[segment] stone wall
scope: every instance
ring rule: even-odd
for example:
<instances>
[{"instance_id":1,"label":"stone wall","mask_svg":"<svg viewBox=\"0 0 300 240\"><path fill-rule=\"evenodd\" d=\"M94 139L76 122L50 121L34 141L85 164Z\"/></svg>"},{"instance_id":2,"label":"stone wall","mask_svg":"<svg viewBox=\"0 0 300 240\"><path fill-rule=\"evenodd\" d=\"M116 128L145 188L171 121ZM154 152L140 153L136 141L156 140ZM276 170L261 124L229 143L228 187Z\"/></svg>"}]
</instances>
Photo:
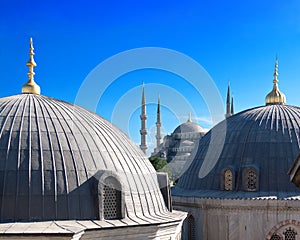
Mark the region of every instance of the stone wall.
<instances>
[{"instance_id":1,"label":"stone wall","mask_svg":"<svg viewBox=\"0 0 300 240\"><path fill-rule=\"evenodd\" d=\"M290 228L297 232L297 236L300 236L300 200L294 200L259 199L208 199L189 197L179 197L173 196L173 205L175 209L186 211L195 218L195 240L216 240L220 239L225 240L256 239L270 239L273 233L277 233L283 237L285 230ZM187 239L188 225L185 221L183 232L183 239Z\"/></svg>"}]
</instances>

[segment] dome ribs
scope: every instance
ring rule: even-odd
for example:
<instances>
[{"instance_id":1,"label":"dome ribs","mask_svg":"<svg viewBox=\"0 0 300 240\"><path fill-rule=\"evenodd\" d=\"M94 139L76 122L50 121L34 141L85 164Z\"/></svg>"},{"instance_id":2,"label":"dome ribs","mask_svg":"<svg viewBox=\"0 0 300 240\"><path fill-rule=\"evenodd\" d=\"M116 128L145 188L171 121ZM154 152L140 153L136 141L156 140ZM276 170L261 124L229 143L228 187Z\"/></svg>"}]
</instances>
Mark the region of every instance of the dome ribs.
<instances>
[{"instance_id":1,"label":"dome ribs","mask_svg":"<svg viewBox=\"0 0 300 240\"><path fill-rule=\"evenodd\" d=\"M295 117L294 120L293 125L296 126L296 129L300 129L300 114L294 109L296 108L292 108L290 109L291 115L292 115L298 118L296 119ZM295 131L294 133L296 136L298 144L299 149L300 147L300 140L299 131Z\"/></svg>"},{"instance_id":2,"label":"dome ribs","mask_svg":"<svg viewBox=\"0 0 300 240\"><path fill-rule=\"evenodd\" d=\"M104 125L103 127L105 127L111 134L112 135L112 139L117 139L119 144L115 144L115 149L118 149L120 154L121 154L122 158L124 158L130 172L134 181L135 181L136 176L138 177L140 184L135 183L136 189L131 189L131 191L137 191L141 190L150 192L151 196L152 196L153 189L155 189L155 184L154 184L150 186L146 184L144 173L147 172L151 172L149 168L147 168L148 164L150 164L147 159L146 160L144 155L140 155L142 153L139 151L135 150L135 152L132 151L134 144L131 140L126 137L124 133L116 134L116 128L112 125L111 124L109 128L108 127ZM139 155L141 156L137 159L145 159L145 164L141 165L134 161L130 161L131 157L138 155ZM149 201L153 204L157 202L153 198L151 202L146 197L145 199L149 205ZM99 122L96 126L100 126L100 118L95 118L95 121ZM153 183L152 179L154 178L150 177L149 179L151 183ZM143 166L145 165L147 169L144 169L140 167ZM126 171L123 166L123 170L125 174L127 172ZM150 209L148 204L148 208L148 209L146 209L150 214L149 209ZM121 151L121 149L126 149L126 151ZM142 201L141 197L139 201ZM156 178L156 172L155 174L154 172L155 176ZM156 209L155 206L154 209Z\"/></svg>"},{"instance_id":3,"label":"dome ribs","mask_svg":"<svg viewBox=\"0 0 300 240\"><path fill-rule=\"evenodd\" d=\"M45 175L44 162L43 149L41 133L40 121L39 120L41 119L40 112L41 114L41 109L39 104L37 104L37 99L33 98L32 97L33 103L34 111L36 118L35 117L36 125L36 129L38 138L37 141L38 146L37 149L39 151L40 161L41 182L42 198L42 208L43 214L42 212L43 220L45 217Z\"/></svg>"},{"instance_id":4,"label":"dome ribs","mask_svg":"<svg viewBox=\"0 0 300 240\"><path fill-rule=\"evenodd\" d=\"M120 176L121 182L128 187L124 189L124 218L141 223L151 223L159 221L172 220L166 207L158 185L156 173L147 159L133 142L123 133L104 119L93 113L77 106L65 102L40 95L24 94L0 99L0 181L6 182L0 186L1 200L1 222L26 220L33 221L79 219L99 219L99 207L102 207L99 197L95 192L94 178L95 174L104 172L113 176ZM14 166L12 171L8 170Z\"/></svg>"},{"instance_id":5,"label":"dome ribs","mask_svg":"<svg viewBox=\"0 0 300 240\"><path fill-rule=\"evenodd\" d=\"M44 101L49 107L53 112L58 123L61 128L62 133L56 129L57 124L54 126L57 138L60 151L61 160L63 165L63 170L64 174L62 177L65 183L65 189L61 189L61 193L57 196L60 196L63 202L65 197L67 200L67 211L59 217L65 219L80 218L84 218L80 209L83 209L80 199L80 195L72 194L73 190L77 188L81 185L80 181L79 176L77 165L75 161L74 156L72 151L64 151L64 149L71 149L71 145L66 133L67 129L62 125L62 121L65 115L61 111L63 110L56 107L53 101ZM77 201L71 201L75 199L77 198ZM78 206L77 206L73 204L78 203ZM60 174L60 171L56 172ZM63 210L62 207L60 212Z\"/></svg>"},{"instance_id":6,"label":"dome ribs","mask_svg":"<svg viewBox=\"0 0 300 240\"><path fill-rule=\"evenodd\" d=\"M116 152L112 152L107 149L117 149L119 148L119 144L117 144L113 141L111 136L109 135L111 134L106 134L104 135L105 132L100 129L98 129L97 125L99 124L100 125L108 131L106 132L110 132L111 128L109 128L100 121L97 121L98 124L95 124L95 120L93 115L89 116L93 119L89 118L89 120L88 121L86 120L88 117L81 112L83 111L78 111L77 112L75 108L74 110L77 114L77 115L82 117L86 123L87 125L91 127L98 137L98 139L102 142L106 149L107 154L110 154L109 158L115 159L119 159L119 158ZM120 172L117 167L116 164L118 162L112 161L114 167L113 168L115 169L111 169L111 166L107 166L108 168L106 169L110 170L114 170L118 172ZM128 186L130 186L130 182L134 181L135 183L135 179L129 180L128 178L128 174L124 174L126 178ZM109 144L109 147L101 141L105 138L110 140L106 142ZM131 193L131 198L133 202L134 205L135 203L137 208L137 201L134 200L134 197ZM126 173L124 169L124 167L120 161L118 161L120 165L123 172ZM138 186L136 182L135 184L136 188ZM100 138L99 134L103 135ZM104 152L100 150L101 154L102 153ZM96 128L99 131L95 131ZM113 157L112 153L113 154L115 155ZM125 177L124 176L120 176L123 177ZM136 215L138 215L137 212ZM117 137L119 136L114 136Z\"/></svg>"},{"instance_id":7,"label":"dome ribs","mask_svg":"<svg viewBox=\"0 0 300 240\"><path fill-rule=\"evenodd\" d=\"M7 145L5 146L1 146L1 149L5 147L6 150L5 159L0 159L0 161L4 161L4 164L1 163L3 173L2 184L0 184L2 188L1 205L1 220L6 218L5 214L8 214L9 216L8 209L5 204L13 204L16 206L12 208L14 212L13 215L16 215L16 207L18 193L14 192L15 196L13 197L10 193L9 195L9 191L13 191L13 189L12 185L16 184L16 192L19 187L17 174L16 173L15 179L10 179L10 182L8 178L14 176L8 176L8 172L12 173L13 168L9 170L8 168L10 168L8 164L14 165L14 163L9 163L8 160L9 148L11 139L11 135L13 127L11 127L9 135L7 132L5 135L7 142L6 140ZM12 124L16 123L15 122L15 121L17 114L12 115L14 109L16 108L16 112L18 112L20 108L21 104L24 100L22 99L14 99L14 101L9 103L11 104L5 106L5 111L9 106L8 112L5 119L0 132L0 137L2 140L4 132L6 132L5 128L7 128L6 124L7 124L9 118L13 117ZM18 161L19 163L19 159L20 158L16 159L17 163L15 167L17 167ZM20 132L19 139L21 139L21 130ZM25 108L21 110L25 111Z\"/></svg>"},{"instance_id":8,"label":"dome ribs","mask_svg":"<svg viewBox=\"0 0 300 240\"><path fill-rule=\"evenodd\" d=\"M124 152L119 149L127 148L124 144L123 146L123 141L120 141L119 136L114 134L114 131L112 131L113 127L112 125L106 125L99 119L95 119L93 115L92 123L97 122L97 124L93 124L96 129L97 129L99 133L103 134L104 132L99 129L98 126L100 125L110 134L106 134L104 137L109 139L110 148L112 149L119 150L113 152L115 156L115 157L112 156L113 159L118 159L118 161L119 165L122 169L120 173L120 167L119 169L115 166L116 171L117 171L121 174L121 178L126 178L128 185L124 188L130 193L132 202L135 207L137 207L145 214L144 210L140 204L141 200L141 197L139 193L138 196L139 200L138 202L135 198L135 193L139 192L139 190L140 186L143 190L143 184L140 178L139 178L139 174L135 174L137 175L139 179L142 184L141 186L137 183L134 174L138 173L137 169L134 165L130 167L128 164L131 161L124 161L126 162L125 166L120 160L119 161L120 157L124 159L128 159L129 156L127 156L127 152L128 151ZM134 189L128 189L128 186L132 186L133 185L129 183L134 183ZM79 115L83 114L79 111L78 112L78 116ZM114 139L119 140L117 144ZM138 214L135 210L135 213L138 217ZM128 173L125 171L129 171ZM114 160L113 163L115 164Z\"/></svg>"},{"instance_id":9,"label":"dome ribs","mask_svg":"<svg viewBox=\"0 0 300 240\"><path fill-rule=\"evenodd\" d=\"M85 121L86 125L89 125L93 130L97 129L99 131L95 131L98 136L99 139L102 141L103 138L108 138L112 141L109 141L110 147L109 145L109 149L113 149L111 148L118 149L120 146L112 139L117 139L118 137L118 135L111 137L110 134L104 135L104 132L97 128L98 125L102 125L103 128L106 128L107 132L110 132L112 136L113 134L112 128L109 128L100 121L98 119L98 122L95 117L95 120L93 115L91 120L91 118L90 117L88 121L87 118L89 118L85 115L84 115L82 111L80 111L74 110L76 109L73 110L77 112L76 116L80 116L83 118L77 122L80 122ZM119 151L120 153L117 152L113 152L115 156L110 156L110 158L117 159L118 159L121 157L126 159L126 157L122 155L123 154L122 151ZM122 163L118 161L120 165L123 172L126 173L126 170L124 169L124 165L122 165ZM114 170L119 171L115 164ZM98 133L99 134L100 133L104 136L100 137L99 137ZM95 122L96 120L98 124L91 124ZM108 154L112 154L113 153L108 151L107 150ZM130 184L130 180L127 179L128 184ZM135 183L136 187L138 186L137 182L136 184ZM121 153L122 154L119 156L117 155L119 154ZM135 182L135 180L133 177L133 181ZM132 195L132 200L134 201L133 197ZM128 177L125 173L126 178ZM119 142L122 144L122 141ZM114 164L116 163L113 161ZM130 172L132 172L131 169Z\"/></svg>"},{"instance_id":10,"label":"dome ribs","mask_svg":"<svg viewBox=\"0 0 300 240\"><path fill-rule=\"evenodd\" d=\"M263 112L262 109L258 108L257 111L258 109L257 115L252 115L252 117L249 122L249 118L248 121L240 121L245 124L243 124L243 132L246 131L246 134L241 143L242 145L242 149L239 162L236 163L238 164L237 169L238 169L236 175L237 175L236 182L236 190L239 189L243 189L242 174L244 166L250 164L246 162L245 161L244 155L247 147L247 143L249 135L253 128L257 123L256 120L259 121L259 127L262 123L262 118L267 114ZM245 129L247 127L249 128L246 130ZM253 118L255 119L253 122Z\"/></svg>"},{"instance_id":11,"label":"dome ribs","mask_svg":"<svg viewBox=\"0 0 300 240\"><path fill-rule=\"evenodd\" d=\"M149 173L148 174L154 171L150 169L148 164L149 164L148 160L147 158L146 160L144 155L139 151L134 151L132 145L133 147L133 143L129 142L131 143L127 145L129 146L124 146L128 151L129 152L134 155L140 155L140 159L145 159L145 164L146 170L146 171L141 169L138 163L137 164L137 165L140 169L140 171L139 175L143 176L142 182L143 190L150 193L151 201L149 200L144 196L143 196L145 199L148 207L147 211L151 217L152 213L149 209L154 209L154 214L158 214L164 212L166 209L164 205L162 205L164 201L160 201L161 205L158 204L156 199L153 196L153 191L155 191L155 183L151 180L153 180L153 178L149 177L151 185L151 186L144 184L145 180L148 176L144 176L145 172ZM122 132L118 137L120 137L122 142L126 140L125 136ZM156 176L156 172L151 174L155 174L155 178ZM126 157L131 157L126 153L128 156ZM152 203L152 208L150 206ZM156 196L158 196L157 194L156 192Z\"/></svg>"},{"instance_id":12,"label":"dome ribs","mask_svg":"<svg viewBox=\"0 0 300 240\"><path fill-rule=\"evenodd\" d=\"M177 184L174 191L180 195L184 192L185 196L201 196L214 197L213 192L222 199L221 184L222 170L232 166L236 175L235 191L227 194L232 198L237 191L240 196L244 192L248 194L244 187L243 170L253 167L258 169L259 189L255 192L251 192L251 196L265 196L269 194L281 198L284 196L291 196L299 191L294 185L290 183L287 173L289 169L300 150L300 108L286 105L270 105L246 110L236 114L227 119L227 129L224 147L216 165L207 176L201 179L197 178L197 172L204 160L209 143L211 132L209 132L200 140L197 153L191 165L186 172L182 175ZM218 128L221 123L214 127Z\"/></svg>"},{"instance_id":13,"label":"dome ribs","mask_svg":"<svg viewBox=\"0 0 300 240\"><path fill-rule=\"evenodd\" d=\"M49 179L52 179L51 175L51 168L52 170L53 179L53 184L51 180L52 184L47 186L47 190L45 193L45 202L48 202L48 198L49 199L48 208L50 208L49 215L47 213L47 216L51 215L51 210L53 215L53 209L54 211L53 219L57 218L58 214L57 197L57 182L56 167L54 150L52 140L51 134L50 133L49 124L47 121L48 117L46 116L45 112L47 112L49 117L49 112L43 107L41 107L41 111L42 117L43 120L45 125L46 135L48 136L49 142L49 149L50 155L52 162L52 167L48 166L48 170L45 169L47 174L47 171L49 171L50 175L47 176L49 182ZM54 206L50 206L51 200L51 195L52 189L53 187ZM37 98L37 100L40 104L41 106L43 105L40 100L40 98ZM49 197L47 196L49 193ZM54 207L54 209L51 208Z\"/></svg>"},{"instance_id":14,"label":"dome ribs","mask_svg":"<svg viewBox=\"0 0 300 240\"><path fill-rule=\"evenodd\" d=\"M60 137L57 130L57 125L54 121L54 115L57 119L57 115L53 110L49 103L47 108L46 106L45 108L48 113L50 117L51 116L53 117L48 119L52 122L52 123L54 130L54 132L52 132L55 137L53 139L53 135L51 138L54 143L56 142L57 144L58 149L53 149L54 151L54 159L56 167L58 162L55 161L60 160L55 155L55 151L59 151L61 159L62 170L56 168L55 174L56 172L57 196L57 204L59 205L63 203L67 204L63 207L60 207L61 211L57 211L57 218L60 219L68 219L68 218L70 211L69 206L70 208L70 201L68 197L69 190L68 177L64 155ZM52 110L52 114L50 113L50 109ZM56 139L57 141L53 140Z\"/></svg>"}]
</instances>

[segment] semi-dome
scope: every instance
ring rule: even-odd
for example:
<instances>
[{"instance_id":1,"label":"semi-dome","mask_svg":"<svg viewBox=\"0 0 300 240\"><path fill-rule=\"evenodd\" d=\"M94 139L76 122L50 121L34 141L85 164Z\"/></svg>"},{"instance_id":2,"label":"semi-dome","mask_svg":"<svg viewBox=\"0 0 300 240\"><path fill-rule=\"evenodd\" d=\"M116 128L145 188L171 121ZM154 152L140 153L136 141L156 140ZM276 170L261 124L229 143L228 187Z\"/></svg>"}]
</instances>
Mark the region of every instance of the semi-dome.
<instances>
[{"instance_id":1,"label":"semi-dome","mask_svg":"<svg viewBox=\"0 0 300 240\"><path fill-rule=\"evenodd\" d=\"M275 193L275 195L279 192L289 192L298 191L296 187L290 183L288 172L300 150L300 131L299 127L300 119L300 108L292 106L282 105L269 105L267 106L259 107L244 111L230 117L220 123L213 128L200 140L197 151L193 161L188 169L178 181L177 188L193 190L224 190ZM203 178L199 177L200 170L204 161L213 163L216 157L215 153L206 156L210 144L214 144L211 140L212 132L218 133L226 130L225 140L223 145L217 145L221 142L216 140L214 147L222 148L221 153L215 165L209 173Z\"/></svg>"},{"instance_id":2,"label":"semi-dome","mask_svg":"<svg viewBox=\"0 0 300 240\"><path fill-rule=\"evenodd\" d=\"M122 217L137 215L159 214L165 212L166 208L157 181L156 172L139 148L124 134L110 123L97 115L78 106L47 97L35 94L21 94L0 99L0 175L1 221L32 220L83 219L94 219ZM105 188L103 183L117 189L122 196L117 206L113 206L113 200L108 198L106 203L105 196L99 196L104 193L98 189ZM108 212L110 207L120 212Z\"/></svg>"}]
</instances>

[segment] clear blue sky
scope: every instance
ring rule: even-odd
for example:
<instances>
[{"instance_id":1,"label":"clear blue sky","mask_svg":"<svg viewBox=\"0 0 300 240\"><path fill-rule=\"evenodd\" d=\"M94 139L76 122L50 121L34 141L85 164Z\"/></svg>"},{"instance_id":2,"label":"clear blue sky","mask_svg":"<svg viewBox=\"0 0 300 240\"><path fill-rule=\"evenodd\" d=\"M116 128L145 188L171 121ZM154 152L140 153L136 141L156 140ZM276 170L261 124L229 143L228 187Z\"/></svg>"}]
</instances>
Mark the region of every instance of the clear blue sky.
<instances>
[{"instance_id":1,"label":"clear blue sky","mask_svg":"<svg viewBox=\"0 0 300 240\"><path fill-rule=\"evenodd\" d=\"M86 77L99 63L116 54L133 48L150 47L160 47L176 50L194 59L203 66L213 79L225 101L227 85L229 79L235 99L235 110L239 111L264 104L265 95L271 90L275 57L277 53L279 60L279 88L287 95L287 104L300 106L299 90L300 62L300 0L274 1L235 1L231 0L225 1L181 1L65 1L26 1L0 0L0 55L1 77L0 97L20 93L20 88L27 78L25 64L28 59L28 44L30 36L34 38L35 58L38 65L35 78L41 87L43 95L74 102L79 88ZM163 107L162 119L165 132L171 133L178 123L186 121L187 110L170 109L170 96L167 91L161 92L158 83L180 94L195 110L195 120L206 128L210 127L208 122L210 118L209 111L202 98L189 84L176 75L156 70L147 69L133 72L116 79L102 96L98 104L97 113L118 125L123 119L129 127L129 135L135 142L139 142L139 109L133 108L130 116L123 116L113 111L122 111L116 105L127 99L126 95L131 95L130 101L136 99L140 103L140 83L145 82L147 98L150 102L154 103L159 92ZM148 127L154 130L156 104L148 104Z\"/></svg>"}]
</instances>

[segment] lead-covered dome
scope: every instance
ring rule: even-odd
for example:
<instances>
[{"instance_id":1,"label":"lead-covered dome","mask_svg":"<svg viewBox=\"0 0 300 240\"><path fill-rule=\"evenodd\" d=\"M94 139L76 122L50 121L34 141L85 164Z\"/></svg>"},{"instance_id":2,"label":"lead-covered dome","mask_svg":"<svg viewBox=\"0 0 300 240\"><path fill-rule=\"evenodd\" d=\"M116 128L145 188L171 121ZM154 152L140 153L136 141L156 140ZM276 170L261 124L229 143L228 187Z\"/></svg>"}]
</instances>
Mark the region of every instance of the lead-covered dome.
<instances>
[{"instance_id":1,"label":"lead-covered dome","mask_svg":"<svg viewBox=\"0 0 300 240\"><path fill-rule=\"evenodd\" d=\"M183 190L193 190L195 195L197 191L204 190L211 190L215 191L224 190L228 190L227 192L215 194L207 192L207 196L228 196L235 191L258 192L258 196L264 196L265 194L271 196L280 195L279 193L295 192L299 190L291 183L287 173L292 165L300 150L300 108L292 106L282 105L269 105L267 106L259 107L244 111L230 117L217 125L200 140L196 154L191 164L187 170L179 180L173 195L181 194ZM210 144L214 144L211 140L212 132L218 133L226 131L224 144L219 145L221 141L217 140L213 148L221 148L220 156L216 156L213 151L206 157L208 150ZM201 178L199 174L204 161L207 161L205 165L216 163L212 169L205 177ZM235 197L241 197L244 195L239 194Z\"/></svg>"},{"instance_id":2,"label":"lead-covered dome","mask_svg":"<svg viewBox=\"0 0 300 240\"><path fill-rule=\"evenodd\" d=\"M189 121L186 122L181 124L174 130L173 134L178 134L195 133L203 133L204 131L202 127L196 123Z\"/></svg>"},{"instance_id":3,"label":"lead-covered dome","mask_svg":"<svg viewBox=\"0 0 300 240\"><path fill-rule=\"evenodd\" d=\"M82 108L62 101L34 94L21 94L0 99L0 192L1 222L26 220L89 219L107 219L133 217L137 216L141 219L148 219L144 216L155 216L166 212L167 210L158 185L156 172L144 155L128 137L110 123L97 115Z\"/></svg>"}]
</instances>

